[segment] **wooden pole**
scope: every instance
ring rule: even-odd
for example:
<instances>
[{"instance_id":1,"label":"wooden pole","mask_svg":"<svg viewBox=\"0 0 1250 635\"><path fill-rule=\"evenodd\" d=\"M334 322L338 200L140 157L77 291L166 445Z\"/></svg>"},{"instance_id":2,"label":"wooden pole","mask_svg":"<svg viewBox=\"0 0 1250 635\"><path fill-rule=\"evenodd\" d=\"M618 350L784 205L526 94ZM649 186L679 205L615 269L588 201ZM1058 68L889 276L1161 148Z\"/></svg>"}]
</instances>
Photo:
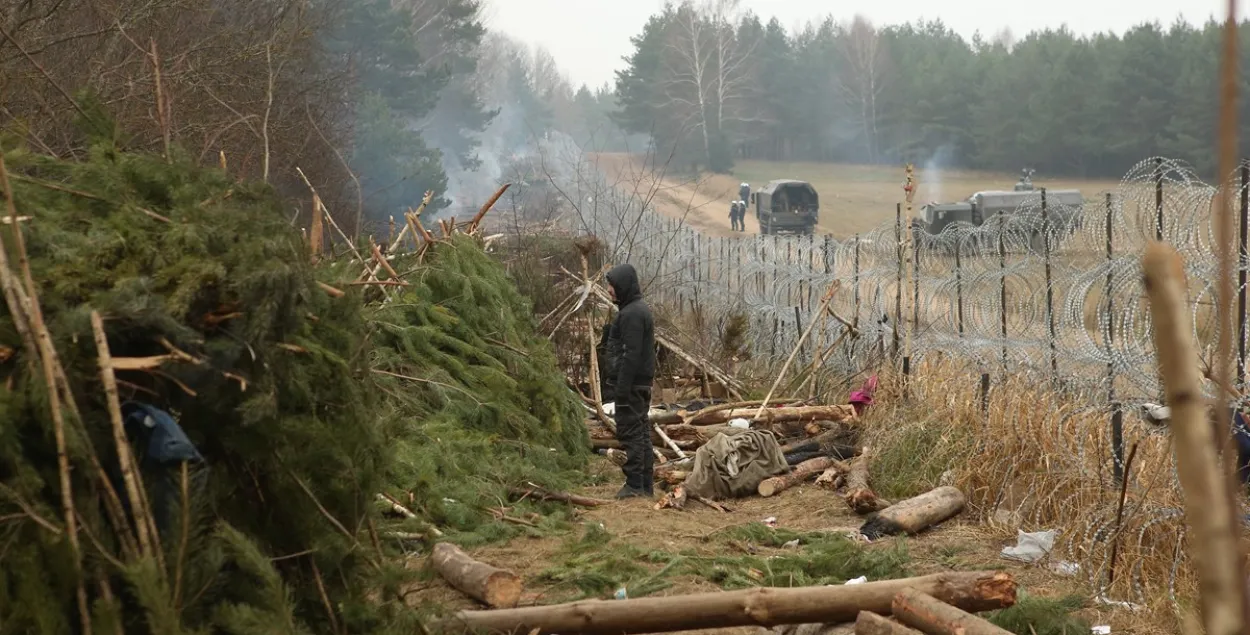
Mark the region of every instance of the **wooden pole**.
<instances>
[{"instance_id":1,"label":"wooden pole","mask_svg":"<svg viewBox=\"0 0 1250 635\"><path fill-rule=\"evenodd\" d=\"M1242 632L1244 592L1240 571L1238 548L1239 528L1229 503L1228 481L1221 472L1216 433L1207 416L1207 404L1203 396L1199 354L1195 347L1182 259L1174 249L1162 243L1154 243L1147 246L1142 262L1145 288L1148 296L1158 367L1171 413L1170 425L1175 452L1177 471L1185 499L1185 511L1201 594L1202 617L1208 635L1234 635Z\"/></svg>"}]
</instances>

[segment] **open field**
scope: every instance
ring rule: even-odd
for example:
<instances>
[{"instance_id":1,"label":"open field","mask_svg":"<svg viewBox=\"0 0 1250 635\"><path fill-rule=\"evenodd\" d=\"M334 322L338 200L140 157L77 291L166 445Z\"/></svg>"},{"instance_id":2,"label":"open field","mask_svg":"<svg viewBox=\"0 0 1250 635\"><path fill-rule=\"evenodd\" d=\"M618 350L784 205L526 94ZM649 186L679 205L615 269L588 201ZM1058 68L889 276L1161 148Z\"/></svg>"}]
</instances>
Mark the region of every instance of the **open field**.
<instances>
[{"instance_id":1,"label":"open field","mask_svg":"<svg viewBox=\"0 0 1250 635\"><path fill-rule=\"evenodd\" d=\"M641 157L622 154L595 155L595 160L611 181L646 191L654 187L656 208L666 215L678 218L685 216L692 227L713 235L732 235L728 215L729 201L736 196L738 184L746 180L755 191L771 179L790 178L811 182L821 197L821 213L817 232L841 238L870 230L894 219L896 204L903 201L904 174L901 167L792 162L739 161L732 175L705 174L695 177L655 174L655 170L644 170ZM917 208L925 202L960 200L979 190L1008 189L1017 181L1018 173L1003 174L961 170L925 171L917 166L918 188L914 203ZM1079 189L1088 197L1118 188L1119 180L1048 179L1045 175L1035 175L1036 185L1057 189ZM752 213L746 217L746 234L759 233Z\"/></svg>"}]
</instances>

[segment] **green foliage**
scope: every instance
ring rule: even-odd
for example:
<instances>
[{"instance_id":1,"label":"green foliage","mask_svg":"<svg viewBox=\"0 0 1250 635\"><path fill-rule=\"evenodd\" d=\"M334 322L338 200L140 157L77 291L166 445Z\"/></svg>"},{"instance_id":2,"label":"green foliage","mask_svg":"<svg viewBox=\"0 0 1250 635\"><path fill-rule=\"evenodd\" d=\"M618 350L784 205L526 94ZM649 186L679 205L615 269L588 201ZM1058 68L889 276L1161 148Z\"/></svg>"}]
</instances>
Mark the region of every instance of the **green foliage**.
<instances>
[{"instance_id":1,"label":"green foliage","mask_svg":"<svg viewBox=\"0 0 1250 635\"><path fill-rule=\"evenodd\" d=\"M320 633L387 633L415 632L418 616L402 604L400 593L412 575L374 550L374 532L385 524L375 494L389 489L401 501L412 491L417 512L470 542L497 539L521 530L493 522L487 508L506 500L506 488L530 479L550 487L571 487L589 454L580 405L564 385L549 342L536 333L530 307L498 264L465 236L430 249L423 263L395 261L414 281L390 302L380 304L378 288L346 287L361 265L335 262L313 269L304 243L270 188L199 168L176 151L172 160L117 151L104 131L85 162L62 161L16 149L5 152L19 213L34 217L23 231L41 306L82 418L67 421L68 452L95 632L123 632ZM0 364L0 537L6 546L0 578L0 622L15 632L68 633L77 629L76 565L67 542L46 527L65 528L49 398L38 361L30 358L6 305L0 316L0 347L15 352ZM118 371L124 398L148 402L173 414L207 462L189 472L187 505L174 501L173 525L160 533L161 560L127 554L119 544L124 532L104 511L97 461L110 471L117 461L89 315L100 311L114 358L162 355L171 347L204 361L198 364L167 361L158 371ZM551 532L565 525L567 515L549 515L523 531ZM181 480L175 473L143 472L150 500L161 477ZM528 502L509 512L550 511L554 506ZM318 281L350 289L345 297L330 297ZM105 601L99 582L106 580L121 606ZM8 230L3 230L11 259L16 252Z\"/></svg>"},{"instance_id":2,"label":"green foliage","mask_svg":"<svg viewBox=\"0 0 1250 635\"><path fill-rule=\"evenodd\" d=\"M684 577L708 581L728 590L761 586L788 587L836 584L861 576L876 580L900 578L909 575L909 558L906 548L901 542L883 547L861 545L837 534L805 533L767 527L759 522L727 529L716 541L716 556L687 551L676 554L660 551L647 551L635 545L617 540L599 525L587 524L581 536L568 539L563 549L564 559L540 573L537 582L556 585L549 593L566 586L577 590L580 598L609 596L623 586L630 597L641 597L667 587ZM767 555L721 555L735 549L742 549L744 543L771 550ZM779 551L785 544L797 540L798 546Z\"/></svg>"},{"instance_id":3,"label":"green foliage","mask_svg":"<svg viewBox=\"0 0 1250 635\"><path fill-rule=\"evenodd\" d=\"M985 617L995 625L1018 635L1074 635L1090 633L1091 626L1087 621L1071 614L1085 607L1085 600L1079 596L1069 596L1059 599L1041 598L1022 593L1015 606L989 614Z\"/></svg>"},{"instance_id":4,"label":"green foliage","mask_svg":"<svg viewBox=\"0 0 1250 635\"><path fill-rule=\"evenodd\" d=\"M463 531L472 530L489 517L469 505L475 501L506 501L506 487L533 480L550 487L568 487L589 455L589 442L581 407L559 373L551 344L537 333L529 302L521 296L500 265L462 235L430 252L407 290L372 314L375 347L371 364L378 371L377 384L389 396L386 417L393 422L398 460L392 482L415 494L417 507L436 523Z\"/></svg>"},{"instance_id":5,"label":"green foliage","mask_svg":"<svg viewBox=\"0 0 1250 635\"><path fill-rule=\"evenodd\" d=\"M923 420L911 421L883 432L890 437L873 444L882 450L873 457L873 487L878 494L890 500L900 500L921 494L939 486L941 474L960 463L970 447L975 445L968 428L942 421ZM883 411L875 416L898 416Z\"/></svg>"}]
</instances>

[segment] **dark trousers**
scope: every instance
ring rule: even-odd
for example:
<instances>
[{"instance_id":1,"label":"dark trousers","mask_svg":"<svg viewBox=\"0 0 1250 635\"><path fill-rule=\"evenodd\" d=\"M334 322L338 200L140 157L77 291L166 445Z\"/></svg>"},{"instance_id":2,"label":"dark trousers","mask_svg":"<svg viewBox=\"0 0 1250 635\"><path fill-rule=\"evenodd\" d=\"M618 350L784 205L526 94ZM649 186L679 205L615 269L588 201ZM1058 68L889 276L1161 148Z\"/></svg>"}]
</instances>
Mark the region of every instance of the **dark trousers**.
<instances>
[{"instance_id":1,"label":"dark trousers","mask_svg":"<svg viewBox=\"0 0 1250 635\"><path fill-rule=\"evenodd\" d=\"M651 386L634 386L629 393L628 404L616 403L615 417L617 429L617 436L627 454L626 462L622 467L628 487L653 494L653 476L654 454L651 438L648 414L651 397Z\"/></svg>"}]
</instances>

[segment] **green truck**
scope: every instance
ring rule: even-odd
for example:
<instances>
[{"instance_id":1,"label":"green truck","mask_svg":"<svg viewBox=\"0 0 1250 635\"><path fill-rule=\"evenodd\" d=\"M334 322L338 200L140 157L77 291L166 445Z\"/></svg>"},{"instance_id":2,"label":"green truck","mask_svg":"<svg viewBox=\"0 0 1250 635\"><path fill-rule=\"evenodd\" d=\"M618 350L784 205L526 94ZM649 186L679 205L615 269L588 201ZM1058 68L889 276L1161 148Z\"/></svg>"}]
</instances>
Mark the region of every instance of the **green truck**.
<instances>
[{"instance_id":1,"label":"green truck","mask_svg":"<svg viewBox=\"0 0 1250 635\"><path fill-rule=\"evenodd\" d=\"M788 233L812 235L819 216L819 196L810 183L789 179L772 180L758 191L750 194L750 202L759 223L761 234L771 234Z\"/></svg>"}]
</instances>

